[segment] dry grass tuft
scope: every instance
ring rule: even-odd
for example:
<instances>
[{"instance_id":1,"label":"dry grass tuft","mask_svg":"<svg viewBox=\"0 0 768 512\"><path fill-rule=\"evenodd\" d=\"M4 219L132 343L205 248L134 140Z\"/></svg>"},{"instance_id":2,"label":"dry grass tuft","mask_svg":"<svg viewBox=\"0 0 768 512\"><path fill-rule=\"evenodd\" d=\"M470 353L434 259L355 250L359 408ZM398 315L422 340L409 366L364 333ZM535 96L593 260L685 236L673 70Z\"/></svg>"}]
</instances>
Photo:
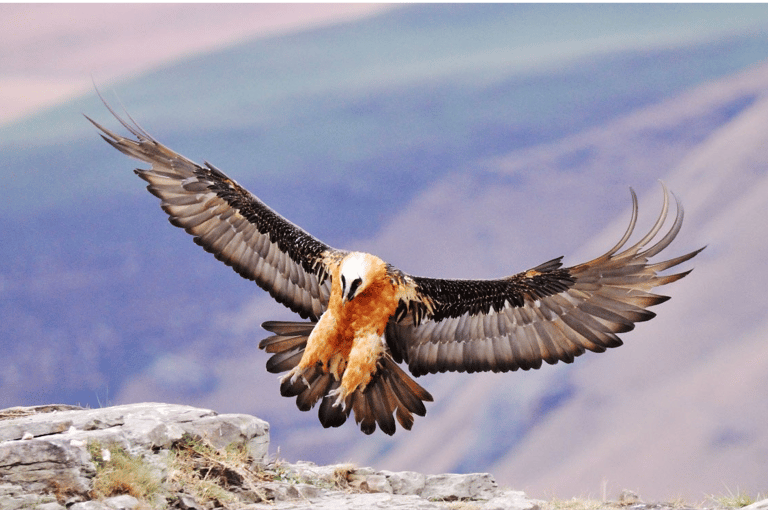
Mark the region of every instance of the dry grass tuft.
<instances>
[{"instance_id":1,"label":"dry grass tuft","mask_svg":"<svg viewBox=\"0 0 768 512\"><path fill-rule=\"evenodd\" d=\"M552 510L590 510L605 509L606 507L604 502L588 498L580 498L574 497L566 500L557 498L552 498L544 504L542 508Z\"/></svg>"},{"instance_id":2,"label":"dry grass tuft","mask_svg":"<svg viewBox=\"0 0 768 512\"><path fill-rule=\"evenodd\" d=\"M756 501L760 501L764 498L759 494L754 498L737 487L735 493L733 492L726 486L726 493L718 496L712 495L707 496L708 500L715 503L719 508L726 509L738 509L750 505Z\"/></svg>"},{"instance_id":3,"label":"dry grass tuft","mask_svg":"<svg viewBox=\"0 0 768 512\"><path fill-rule=\"evenodd\" d=\"M239 508L242 504L236 493L231 491L235 489L248 495L249 501L258 502L268 501L268 497L260 487L259 483L273 478L256 466L247 448L243 445L234 444L218 450L206 441L186 436L175 444L171 452L169 480L175 483L194 498L202 508Z\"/></svg>"},{"instance_id":4,"label":"dry grass tuft","mask_svg":"<svg viewBox=\"0 0 768 512\"><path fill-rule=\"evenodd\" d=\"M128 494L138 499L141 508L154 508L156 498L163 489L160 478L150 465L141 457L131 455L121 446L114 444L104 447L97 441L91 441L88 445L88 450L96 467L96 475L93 479L93 486L89 497L96 500L108 497Z\"/></svg>"},{"instance_id":5,"label":"dry grass tuft","mask_svg":"<svg viewBox=\"0 0 768 512\"><path fill-rule=\"evenodd\" d=\"M333 471L332 480L330 483L333 487L340 489L348 489L350 476L356 469L356 465L349 463L344 463L336 466Z\"/></svg>"}]
</instances>

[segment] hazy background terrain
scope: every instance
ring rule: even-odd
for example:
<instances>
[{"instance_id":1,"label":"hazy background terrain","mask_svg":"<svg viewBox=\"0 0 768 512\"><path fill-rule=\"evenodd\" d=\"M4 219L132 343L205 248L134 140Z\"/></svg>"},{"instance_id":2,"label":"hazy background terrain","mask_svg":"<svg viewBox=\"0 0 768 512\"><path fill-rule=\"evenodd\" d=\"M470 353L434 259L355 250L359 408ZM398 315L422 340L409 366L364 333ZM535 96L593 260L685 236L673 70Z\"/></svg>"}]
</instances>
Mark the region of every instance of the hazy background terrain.
<instances>
[{"instance_id":1,"label":"hazy background terrain","mask_svg":"<svg viewBox=\"0 0 768 512\"><path fill-rule=\"evenodd\" d=\"M761 5L546 5L278 6L222 6L215 16L201 6L169 14L150 4L137 13L111 11L126 6L0 6L2 25L25 17L29 30L4 35L15 50L0 57L0 91L17 84L18 97L0 96L17 110L0 123L0 173L4 186L0 239L0 407L55 402L101 405L145 401L168 401L258 415L272 424L273 449L289 460L348 461L394 470L492 472L501 483L538 497L612 494L629 487L648 499L698 498L736 488L754 494L768 491L768 328L762 255L768 248L764 227L768 201L768 7ZM293 318L289 311L196 246L185 232L173 227L131 170L137 165L103 143L81 113L117 128L90 85L91 75L109 103L124 107L150 134L187 157L216 164L282 214L333 246L371 251L409 273L442 277L491 278L520 271L562 254L569 266L600 254L619 239L629 219L630 185L640 196L640 231L649 228L660 210L662 178L686 206L686 222L668 257L707 245L689 278L660 290L674 298L655 310L660 316L623 337L626 346L537 371L495 375L438 375L419 379L436 399L410 433L362 435L352 421L337 430L323 430L314 412L303 413L279 394L277 378L263 370L267 356L257 350L263 320ZM219 37L194 38L207 21Z\"/></svg>"}]
</instances>

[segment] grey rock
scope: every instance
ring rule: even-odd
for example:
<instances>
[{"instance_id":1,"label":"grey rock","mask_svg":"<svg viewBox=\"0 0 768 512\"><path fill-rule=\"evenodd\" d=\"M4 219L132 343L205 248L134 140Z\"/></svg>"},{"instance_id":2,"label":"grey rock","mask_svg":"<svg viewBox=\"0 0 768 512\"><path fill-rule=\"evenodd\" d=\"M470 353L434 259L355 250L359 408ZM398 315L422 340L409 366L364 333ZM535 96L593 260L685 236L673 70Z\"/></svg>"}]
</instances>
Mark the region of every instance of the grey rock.
<instances>
[{"instance_id":1,"label":"grey rock","mask_svg":"<svg viewBox=\"0 0 768 512\"><path fill-rule=\"evenodd\" d=\"M110 509L121 510L129 510L137 508L139 505L139 500L134 497L130 495L122 495L106 498L103 501L105 506Z\"/></svg>"},{"instance_id":2,"label":"grey rock","mask_svg":"<svg viewBox=\"0 0 768 512\"><path fill-rule=\"evenodd\" d=\"M31 508L38 510L66 510L66 507L60 504L56 501L47 502L38 504Z\"/></svg>"},{"instance_id":3,"label":"grey rock","mask_svg":"<svg viewBox=\"0 0 768 512\"><path fill-rule=\"evenodd\" d=\"M520 491L504 491L499 495L492 498L483 503L480 508L487 510L532 510L539 509L546 503L541 500L532 500L526 496L524 492Z\"/></svg>"},{"instance_id":4,"label":"grey rock","mask_svg":"<svg viewBox=\"0 0 768 512\"><path fill-rule=\"evenodd\" d=\"M268 423L248 415L229 414L219 415L212 410L176 405L157 403L141 403L97 409L59 410L18 417L4 415L0 410L0 441L22 440L25 433L30 433L34 438L59 434L69 434L72 439L88 440L96 437L105 442L114 441L144 450L167 448L187 434L205 437L219 448L233 442L244 442L256 450L255 457L260 459L266 453L268 445Z\"/></svg>"},{"instance_id":5,"label":"grey rock","mask_svg":"<svg viewBox=\"0 0 768 512\"><path fill-rule=\"evenodd\" d=\"M18 487L22 493L41 495L53 489L61 496L87 496L96 470L87 448L89 442L98 441L104 446L115 443L135 455L140 455L157 468L161 478L165 470L165 451L187 434L207 440L217 447L222 447L234 442L245 443L256 460L261 461L266 457L269 443L269 424L253 416L232 414L219 415L211 410L184 406L156 403L142 403L98 409L86 409L61 406L3 409L0 413L0 482ZM2 504L10 508L36 505L19 493L4 493ZM82 502L78 507L90 506Z\"/></svg>"},{"instance_id":6,"label":"grey rock","mask_svg":"<svg viewBox=\"0 0 768 512\"><path fill-rule=\"evenodd\" d=\"M17 418L34 415L36 414L49 412L73 410L84 410L84 408L79 406L63 404L50 404L48 405L13 407L12 408L0 409L0 420Z\"/></svg>"},{"instance_id":7,"label":"grey rock","mask_svg":"<svg viewBox=\"0 0 768 512\"><path fill-rule=\"evenodd\" d=\"M263 460L267 455L269 444L269 424L252 416L242 414L224 414L200 419L187 425L182 425L184 432L206 439L216 448L223 448L233 443L242 443L247 445L252 456L258 460Z\"/></svg>"},{"instance_id":8,"label":"grey rock","mask_svg":"<svg viewBox=\"0 0 768 512\"><path fill-rule=\"evenodd\" d=\"M305 486L280 482L271 482L262 487L269 490L267 497L273 503L253 503L246 508L309 509L445 509L458 507L484 509L537 509L543 502L528 499L523 492L500 490L490 475L481 473L464 475L449 474L441 475L425 475L413 472L376 471L372 468L352 468L348 465L318 466L303 461L293 465L281 464L282 475L289 480L305 480L314 482L315 486ZM345 487L345 482L339 480L343 475L348 492L337 490ZM324 489L330 484L335 484L335 489Z\"/></svg>"},{"instance_id":9,"label":"grey rock","mask_svg":"<svg viewBox=\"0 0 768 512\"><path fill-rule=\"evenodd\" d=\"M436 509L441 508L439 503L434 503L419 497L410 495L396 495L385 493L363 494L354 494L337 492L335 493L330 493L321 500L311 502L311 508L316 509L344 509L353 510L392 509Z\"/></svg>"},{"instance_id":10,"label":"grey rock","mask_svg":"<svg viewBox=\"0 0 768 512\"><path fill-rule=\"evenodd\" d=\"M424 489L418 494L422 497L433 500L453 501L460 500L487 500L493 498L498 486L491 475L486 473L471 473L469 474L453 474L431 475L427 477Z\"/></svg>"},{"instance_id":11,"label":"grey rock","mask_svg":"<svg viewBox=\"0 0 768 512\"><path fill-rule=\"evenodd\" d=\"M287 500L277 500L273 503L256 503L245 506L246 509L290 509L351 510L360 509L364 510L381 509L433 509L444 508L440 504L431 502L417 496L409 495L405 496L385 493L354 493L339 491L325 491L314 497L303 496Z\"/></svg>"},{"instance_id":12,"label":"grey rock","mask_svg":"<svg viewBox=\"0 0 768 512\"><path fill-rule=\"evenodd\" d=\"M69 507L69 510L104 510L108 507L101 501L92 500L88 501L78 502Z\"/></svg>"},{"instance_id":13,"label":"grey rock","mask_svg":"<svg viewBox=\"0 0 768 512\"><path fill-rule=\"evenodd\" d=\"M295 485L283 482L268 482L263 485L261 489L264 493L267 500L278 502L283 502L293 500L300 498L298 491L295 486Z\"/></svg>"},{"instance_id":14,"label":"grey rock","mask_svg":"<svg viewBox=\"0 0 768 512\"><path fill-rule=\"evenodd\" d=\"M3 481L19 485L27 492L45 492L52 488L64 493L84 494L90 490L90 478L95 472L95 467L90 460L90 456L84 446L73 445L60 434L26 441L7 441L0 444L0 477Z\"/></svg>"},{"instance_id":15,"label":"grey rock","mask_svg":"<svg viewBox=\"0 0 768 512\"><path fill-rule=\"evenodd\" d=\"M368 475L355 475L351 481L355 483L352 485L362 492L379 493L392 493L393 490L387 479L386 475L378 474L372 474Z\"/></svg>"},{"instance_id":16,"label":"grey rock","mask_svg":"<svg viewBox=\"0 0 768 512\"><path fill-rule=\"evenodd\" d=\"M183 510L198 510L202 508L198 503L194 497L188 494L184 493L178 493L177 497L179 501L179 508Z\"/></svg>"},{"instance_id":17,"label":"grey rock","mask_svg":"<svg viewBox=\"0 0 768 512\"><path fill-rule=\"evenodd\" d=\"M378 492L402 495L417 495L428 500L439 501L478 500L486 500L494 497L497 491L497 485L490 474L483 473L427 475L411 472L391 472L385 471L375 472L369 468L364 468L349 475L350 486L359 491L374 493Z\"/></svg>"},{"instance_id":18,"label":"grey rock","mask_svg":"<svg viewBox=\"0 0 768 512\"><path fill-rule=\"evenodd\" d=\"M134 509L142 504L137 498L127 495L92 500L91 490L96 468L88 450L88 443L98 441L105 450L112 442L149 464L163 486L157 497L178 509L197 509L216 504L210 498L198 496L188 480L180 479L181 469L168 467L170 448L187 434L200 439L219 449L236 442L247 446L255 463L249 467L232 466L233 476L221 491L228 501L221 506L255 509L434 509L463 508L494 509L537 509L541 502L529 499L521 492L500 490L492 476L486 473L427 475L406 471L399 472L379 471L369 467L357 468L349 464L318 466L310 462L270 463L268 458L269 424L251 416L236 414L218 414L212 410L158 403L143 403L92 410L59 406L0 410L0 507L90 510L105 509Z\"/></svg>"},{"instance_id":19,"label":"grey rock","mask_svg":"<svg viewBox=\"0 0 768 512\"><path fill-rule=\"evenodd\" d=\"M259 489L265 499L276 503L281 502L303 501L306 502L311 499L322 498L325 494L324 489L321 489L314 485L303 483L294 483L274 481L265 483ZM261 499L257 500L248 501L262 501Z\"/></svg>"},{"instance_id":20,"label":"grey rock","mask_svg":"<svg viewBox=\"0 0 768 512\"><path fill-rule=\"evenodd\" d=\"M764 499L764 500L757 501L749 505L742 508L742 509L753 510L768 510L768 499Z\"/></svg>"},{"instance_id":21,"label":"grey rock","mask_svg":"<svg viewBox=\"0 0 768 512\"><path fill-rule=\"evenodd\" d=\"M393 493L401 495L420 495L425 488L427 479L426 475L414 472L407 471L399 472L394 472L382 471L381 473L387 476L388 481Z\"/></svg>"},{"instance_id":22,"label":"grey rock","mask_svg":"<svg viewBox=\"0 0 768 512\"><path fill-rule=\"evenodd\" d=\"M0 482L0 509L4 510L13 509L26 509L48 507L50 503L58 505L55 495L42 493L40 494L26 492L20 485L7 482Z\"/></svg>"}]
</instances>

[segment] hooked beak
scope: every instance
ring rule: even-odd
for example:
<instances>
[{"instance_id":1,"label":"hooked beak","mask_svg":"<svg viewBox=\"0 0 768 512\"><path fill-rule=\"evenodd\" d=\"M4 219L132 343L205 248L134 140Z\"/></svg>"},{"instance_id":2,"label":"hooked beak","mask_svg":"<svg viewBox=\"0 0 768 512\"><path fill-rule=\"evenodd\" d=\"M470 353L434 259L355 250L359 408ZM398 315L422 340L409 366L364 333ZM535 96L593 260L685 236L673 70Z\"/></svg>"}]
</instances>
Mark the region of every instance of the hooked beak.
<instances>
[{"instance_id":1,"label":"hooked beak","mask_svg":"<svg viewBox=\"0 0 768 512\"><path fill-rule=\"evenodd\" d=\"M362 284L362 279L358 277L350 283L348 289L345 277L342 274L342 298L343 302L349 302L355 297L360 285Z\"/></svg>"}]
</instances>

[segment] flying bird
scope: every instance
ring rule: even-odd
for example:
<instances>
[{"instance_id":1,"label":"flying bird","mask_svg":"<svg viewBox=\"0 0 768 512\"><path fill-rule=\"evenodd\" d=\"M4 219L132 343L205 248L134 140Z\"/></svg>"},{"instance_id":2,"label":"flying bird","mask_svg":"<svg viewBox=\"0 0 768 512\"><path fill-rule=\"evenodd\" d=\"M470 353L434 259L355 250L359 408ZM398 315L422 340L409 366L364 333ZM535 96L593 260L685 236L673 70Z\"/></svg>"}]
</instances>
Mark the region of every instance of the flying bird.
<instances>
[{"instance_id":1,"label":"flying bird","mask_svg":"<svg viewBox=\"0 0 768 512\"><path fill-rule=\"evenodd\" d=\"M299 410L308 411L319 402L319 419L324 428L342 426L352 412L363 433L372 434L377 427L390 436L396 431L396 422L409 431L416 415L424 416L432 396L398 365L405 362L414 377L437 372L501 372L536 369L543 363L570 362L587 350L598 353L623 344L617 334L632 330L635 324L655 317L647 308L670 298L650 292L653 288L679 280L692 270L666 275L658 274L693 258L704 248L662 262L648 262L671 243L683 224L683 209L676 197L676 217L670 229L659 235L669 210L670 196L665 185L662 211L652 229L635 244L625 248L637 222L637 196L630 188L633 206L629 227L618 243L599 258L564 269L561 256L515 275L489 280L452 280L409 275L371 254L333 248L284 218L210 163L197 164L159 143L129 117L127 122L104 103L132 137L124 137L85 117L101 131L101 137L122 153L152 165L134 172L148 183L147 189L158 198L171 223L194 236L194 241L245 278L251 280L306 321L267 321L262 328L275 334L261 341L259 347L272 355L265 366L270 373L284 373L279 389L283 396L295 397Z\"/></svg>"}]
</instances>

